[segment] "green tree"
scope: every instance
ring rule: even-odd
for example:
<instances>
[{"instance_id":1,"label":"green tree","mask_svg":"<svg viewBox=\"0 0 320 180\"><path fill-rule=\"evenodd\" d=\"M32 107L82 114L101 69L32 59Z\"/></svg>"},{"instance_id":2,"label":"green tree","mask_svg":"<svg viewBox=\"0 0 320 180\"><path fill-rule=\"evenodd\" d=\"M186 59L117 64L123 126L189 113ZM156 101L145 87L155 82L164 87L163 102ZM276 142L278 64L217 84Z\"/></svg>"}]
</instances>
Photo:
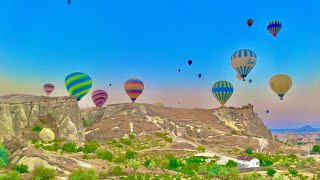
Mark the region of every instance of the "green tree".
<instances>
[{"instance_id":1,"label":"green tree","mask_svg":"<svg viewBox=\"0 0 320 180\"><path fill-rule=\"evenodd\" d=\"M22 173L27 173L28 172L28 168L30 168L26 165L22 164L18 165L16 165L12 167L13 170L19 172L20 176Z\"/></svg>"},{"instance_id":2,"label":"green tree","mask_svg":"<svg viewBox=\"0 0 320 180\"><path fill-rule=\"evenodd\" d=\"M225 166L228 167L237 167L238 165L238 163L232 160L228 160L228 161Z\"/></svg>"},{"instance_id":3,"label":"green tree","mask_svg":"<svg viewBox=\"0 0 320 180\"><path fill-rule=\"evenodd\" d=\"M115 176L121 176L123 174L123 170L121 166L116 166L114 167L113 167L112 171L112 175Z\"/></svg>"},{"instance_id":4,"label":"green tree","mask_svg":"<svg viewBox=\"0 0 320 180\"><path fill-rule=\"evenodd\" d=\"M126 153L126 158L128 159L132 159L136 157L137 153L133 151L129 150L127 150Z\"/></svg>"},{"instance_id":5,"label":"green tree","mask_svg":"<svg viewBox=\"0 0 320 180\"><path fill-rule=\"evenodd\" d=\"M112 161L113 157L114 158L113 154L109 151L105 150L99 150L99 148L96 152L96 156L101 159L109 161Z\"/></svg>"},{"instance_id":6,"label":"green tree","mask_svg":"<svg viewBox=\"0 0 320 180\"><path fill-rule=\"evenodd\" d=\"M274 173L275 175L277 171L273 168L268 168L267 170L267 174L268 176L273 177L274 175Z\"/></svg>"},{"instance_id":7,"label":"green tree","mask_svg":"<svg viewBox=\"0 0 320 180\"><path fill-rule=\"evenodd\" d=\"M129 168L130 167L133 168L134 172L135 171L141 166L140 162L133 159L130 159L127 164Z\"/></svg>"},{"instance_id":8,"label":"green tree","mask_svg":"<svg viewBox=\"0 0 320 180\"><path fill-rule=\"evenodd\" d=\"M178 160L177 158L173 157L168 159L169 160L169 164L168 168L173 170L176 169L181 166L181 165Z\"/></svg>"},{"instance_id":9,"label":"green tree","mask_svg":"<svg viewBox=\"0 0 320 180\"><path fill-rule=\"evenodd\" d=\"M9 163L9 158L10 154L8 150L3 146L0 144L0 168L4 167L5 166Z\"/></svg>"},{"instance_id":10,"label":"green tree","mask_svg":"<svg viewBox=\"0 0 320 180\"><path fill-rule=\"evenodd\" d=\"M42 130L42 127L41 127L37 125L35 125L32 129L32 131L39 132Z\"/></svg>"},{"instance_id":11,"label":"green tree","mask_svg":"<svg viewBox=\"0 0 320 180\"><path fill-rule=\"evenodd\" d=\"M294 177L298 175L298 171L294 170L295 169L291 169L287 171Z\"/></svg>"},{"instance_id":12,"label":"green tree","mask_svg":"<svg viewBox=\"0 0 320 180\"><path fill-rule=\"evenodd\" d=\"M97 180L99 179L95 169L90 169L86 170L80 169L75 169L77 170L73 170L69 176L69 180Z\"/></svg>"},{"instance_id":13,"label":"green tree","mask_svg":"<svg viewBox=\"0 0 320 180\"><path fill-rule=\"evenodd\" d=\"M85 143L85 146L84 146L82 151L85 153L91 153L95 152L98 147L100 147L100 145L98 141L94 139L90 141Z\"/></svg>"},{"instance_id":14,"label":"green tree","mask_svg":"<svg viewBox=\"0 0 320 180\"><path fill-rule=\"evenodd\" d=\"M70 152L74 153L78 152L77 148L75 143L67 143L63 145L61 149L62 149L62 151L66 152Z\"/></svg>"},{"instance_id":15,"label":"green tree","mask_svg":"<svg viewBox=\"0 0 320 180\"><path fill-rule=\"evenodd\" d=\"M320 146L318 145L314 145L312 149L312 152L317 153L319 153L320 151Z\"/></svg>"},{"instance_id":16,"label":"green tree","mask_svg":"<svg viewBox=\"0 0 320 180\"><path fill-rule=\"evenodd\" d=\"M133 139L137 136L136 135L131 133L130 135L129 133L129 138L132 139Z\"/></svg>"},{"instance_id":17,"label":"green tree","mask_svg":"<svg viewBox=\"0 0 320 180\"><path fill-rule=\"evenodd\" d=\"M40 179L49 180L53 180L56 175L57 174L55 169L49 168L42 166L39 166L35 167L35 168L33 172L33 176L32 178L36 180Z\"/></svg>"},{"instance_id":18,"label":"green tree","mask_svg":"<svg viewBox=\"0 0 320 180\"><path fill-rule=\"evenodd\" d=\"M148 167L151 162L151 160L147 160L144 162L144 166L147 167Z\"/></svg>"},{"instance_id":19,"label":"green tree","mask_svg":"<svg viewBox=\"0 0 320 180\"><path fill-rule=\"evenodd\" d=\"M210 166L208 173L211 177L217 177L219 173L220 169L221 171L221 166L220 166L217 164L212 164L214 165Z\"/></svg>"},{"instance_id":20,"label":"green tree","mask_svg":"<svg viewBox=\"0 0 320 180\"><path fill-rule=\"evenodd\" d=\"M246 148L245 151L246 154L253 154L253 149L251 148Z\"/></svg>"},{"instance_id":21,"label":"green tree","mask_svg":"<svg viewBox=\"0 0 320 180\"><path fill-rule=\"evenodd\" d=\"M4 176L0 176L0 180L20 180L21 179L19 173L16 171L12 171L8 173Z\"/></svg>"},{"instance_id":22,"label":"green tree","mask_svg":"<svg viewBox=\"0 0 320 180\"><path fill-rule=\"evenodd\" d=\"M151 161L148 166L148 168L153 169L157 167L157 165L155 161Z\"/></svg>"}]
</instances>

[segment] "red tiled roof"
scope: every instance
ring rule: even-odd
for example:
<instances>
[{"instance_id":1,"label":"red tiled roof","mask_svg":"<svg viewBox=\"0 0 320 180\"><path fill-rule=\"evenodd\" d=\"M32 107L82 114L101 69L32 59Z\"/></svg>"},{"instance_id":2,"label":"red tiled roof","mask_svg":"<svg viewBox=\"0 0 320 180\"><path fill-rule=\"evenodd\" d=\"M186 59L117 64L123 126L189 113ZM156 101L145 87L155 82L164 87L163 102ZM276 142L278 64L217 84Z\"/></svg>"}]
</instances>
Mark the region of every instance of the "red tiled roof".
<instances>
[{"instance_id":1,"label":"red tiled roof","mask_svg":"<svg viewBox=\"0 0 320 180\"><path fill-rule=\"evenodd\" d=\"M236 159L246 161L250 161L255 158L253 157L244 156L240 156Z\"/></svg>"}]
</instances>

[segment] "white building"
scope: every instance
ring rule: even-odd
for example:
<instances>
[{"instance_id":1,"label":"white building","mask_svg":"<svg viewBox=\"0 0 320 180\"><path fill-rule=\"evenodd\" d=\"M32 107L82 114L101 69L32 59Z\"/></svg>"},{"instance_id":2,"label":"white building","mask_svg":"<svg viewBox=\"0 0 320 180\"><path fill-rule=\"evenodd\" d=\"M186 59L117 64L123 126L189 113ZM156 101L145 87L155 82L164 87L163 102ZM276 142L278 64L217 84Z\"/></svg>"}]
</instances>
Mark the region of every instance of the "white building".
<instances>
[{"instance_id":1,"label":"white building","mask_svg":"<svg viewBox=\"0 0 320 180\"><path fill-rule=\"evenodd\" d=\"M260 162L257 158L244 156L240 156L237 158L238 164L238 166L247 168L260 167Z\"/></svg>"}]
</instances>

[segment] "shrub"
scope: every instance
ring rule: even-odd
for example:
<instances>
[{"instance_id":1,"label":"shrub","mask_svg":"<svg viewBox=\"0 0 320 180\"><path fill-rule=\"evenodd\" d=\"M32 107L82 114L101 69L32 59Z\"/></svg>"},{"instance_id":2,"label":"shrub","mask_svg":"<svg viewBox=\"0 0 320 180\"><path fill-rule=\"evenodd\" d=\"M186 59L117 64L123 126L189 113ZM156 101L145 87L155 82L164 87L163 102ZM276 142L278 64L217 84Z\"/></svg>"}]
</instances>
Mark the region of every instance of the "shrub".
<instances>
[{"instance_id":1,"label":"shrub","mask_svg":"<svg viewBox=\"0 0 320 180\"><path fill-rule=\"evenodd\" d=\"M166 141L172 143L173 141L172 137L168 136L168 134L167 133L163 133L157 132L156 135L157 136L164 139Z\"/></svg>"},{"instance_id":2,"label":"shrub","mask_svg":"<svg viewBox=\"0 0 320 180\"><path fill-rule=\"evenodd\" d=\"M69 176L69 180L97 180L99 179L95 169L88 169L87 171L82 169L76 169L78 170L73 170Z\"/></svg>"},{"instance_id":3,"label":"shrub","mask_svg":"<svg viewBox=\"0 0 320 180\"><path fill-rule=\"evenodd\" d=\"M312 149L312 152L317 153L319 153L320 151L320 146L318 145L314 145Z\"/></svg>"},{"instance_id":4,"label":"shrub","mask_svg":"<svg viewBox=\"0 0 320 180\"><path fill-rule=\"evenodd\" d=\"M126 157L122 155L120 155L114 159L114 162L117 163L124 163L126 161Z\"/></svg>"},{"instance_id":5,"label":"shrub","mask_svg":"<svg viewBox=\"0 0 320 180\"><path fill-rule=\"evenodd\" d=\"M102 171L101 173L100 171L99 177L103 179L106 179L108 176L108 172L106 171Z\"/></svg>"},{"instance_id":6,"label":"shrub","mask_svg":"<svg viewBox=\"0 0 320 180\"><path fill-rule=\"evenodd\" d=\"M148 168L149 168L153 169L157 167L157 165L155 161L151 161L148 166Z\"/></svg>"},{"instance_id":7,"label":"shrub","mask_svg":"<svg viewBox=\"0 0 320 180\"><path fill-rule=\"evenodd\" d=\"M61 149L62 149L62 151L66 152L70 152L74 153L78 152L77 148L75 143L67 143L63 145Z\"/></svg>"},{"instance_id":8,"label":"shrub","mask_svg":"<svg viewBox=\"0 0 320 180\"><path fill-rule=\"evenodd\" d=\"M43 124L47 124L47 120L43 119L38 120Z\"/></svg>"},{"instance_id":9,"label":"shrub","mask_svg":"<svg viewBox=\"0 0 320 180\"><path fill-rule=\"evenodd\" d=\"M96 156L101 159L109 161L112 161L113 157L114 157L112 153L110 151L102 150L97 150L96 152Z\"/></svg>"},{"instance_id":10,"label":"shrub","mask_svg":"<svg viewBox=\"0 0 320 180\"><path fill-rule=\"evenodd\" d=\"M245 151L246 154L253 154L253 149L251 148L246 148Z\"/></svg>"},{"instance_id":11,"label":"shrub","mask_svg":"<svg viewBox=\"0 0 320 180\"><path fill-rule=\"evenodd\" d=\"M122 167L118 166L114 166L116 167L113 167L112 174L114 176L121 176L123 174L123 170Z\"/></svg>"},{"instance_id":12,"label":"shrub","mask_svg":"<svg viewBox=\"0 0 320 180\"><path fill-rule=\"evenodd\" d=\"M271 177L275 176L273 175L276 174L276 170L273 168L268 168L267 171L267 175Z\"/></svg>"},{"instance_id":13,"label":"shrub","mask_svg":"<svg viewBox=\"0 0 320 180\"><path fill-rule=\"evenodd\" d=\"M0 144L0 168L1 168L7 165L9 161L9 157L10 155L9 151L3 146Z\"/></svg>"},{"instance_id":14,"label":"shrub","mask_svg":"<svg viewBox=\"0 0 320 180\"><path fill-rule=\"evenodd\" d=\"M33 127L32 130L32 131L39 132L42 130L42 127L41 127L37 125Z\"/></svg>"},{"instance_id":15,"label":"shrub","mask_svg":"<svg viewBox=\"0 0 320 180\"><path fill-rule=\"evenodd\" d=\"M129 133L129 138L132 139L133 139L137 136L136 135L131 133L130 135Z\"/></svg>"},{"instance_id":16,"label":"shrub","mask_svg":"<svg viewBox=\"0 0 320 180\"><path fill-rule=\"evenodd\" d=\"M237 167L238 165L238 163L232 160L228 160L228 161L225 166L228 167Z\"/></svg>"},{"instance_id":17,"label":"shrub","mask_svg":"<svg viewBox=\"0 0 320 180\"><path fill-rule=\"evenodd\" d=\"M233 168L221 167L220 171L218 173L218 177L224 180L234 179L238 179L240 178L240 174L238 170L235 168Z\"/></svg>"},{"instance_id":18,"label":"shrub","mask_svg":"<svg viewBox=\"0 0 320 180\"><path fill-rule=\"evenodd\" d=\"M134 172L135 171L141 166L140 162L132 159L130 159L127 164L127 166L133 168Z\"/></svg>"},{"instance_id":19,"label":"shrub","mask_svg":"<svg viewBox=\"0 0 320 180\"><path fill-rule=\"evenodd\" d=\"M34 144L38 142L40 141L36 139L32 139L31 143L32 141L32 144Z\"/></svg>"},{"instance_id":20,"label":"shrub","mask_svg":"<svg viewBox=\"0 0 320 180\"><path fill-rule=\"evenodd\" d=\"M40 148L41 147L41 143L39 141L34 144L35 148Z\"/></svg>"},{"instance_id":21,"label":"shrub","mask_svg":"<svg viewBox=\"0 0 320 180\"><path fill-rule=\"evenodd\" d=\"M179 160L174 157L170 157L172 158L168 158L169 162L168 169L170 169L174 170L183 165L178 161Z\"/></svg>"},{"instance_id":22,"label":"shrub","mask_svg":"<svg viewBox=\"0 0 320 180\"><path fill-rule=\"evenodd\" d=\"M100 145L97 140L94 139L90 141L85 143L85 145L82 151L85 153L90 153L95 152L98 147L100 147Z\"/></svg>"},{"instance_id":23,"label":"shrub","mask_svg":"<svg viewBox=\"0 0 320 180\"><path fill-rule=\"evenodd\" d=\"M193 163L202 164L200 163L205 163L205 158L201 156L192 156L188 158L187 157L186 162L188 164Z\"/></svg>"},{"instance_id":24,"label":"shrub","mask_svg":"<svg viewBox=\"0 0 320 180\"><path fill-rule=\"evenodd\" d=\"M252 173L244 175L244 178L242 179L249 180L264 180L264 179L259 173L255 172Z\"/></svg>"},{"instance_id":25,"label":"shrub","mask_svg":"<svg viewBox=\"0 0 320 180\"><path fill-rule=\"evenodd\" d=\"M88 160L89 158L88 154L86 153L85 152L82 156L83 161L84 160Z\"/></svg>"},{"instance_id":26,"label":"shrub","mask_svg":"<svg viewBox=\"0 0 320 180\"><path fill-rule=\"evenodd\" d=\"M202 175L207 175L208 173L209 166L205 164L203 164L199 166L198 169L198 173Z\"/></svg>"},{"instance_id":27,"label":"shrub","mask_svg":"<svg viewBox=\"0 0 320 180\"><path fill-rule=\"evenodd\" d=\"M208 173L211 177L217 177L220 170L221 170L221 166L220 166L217 164L212 164L214 165L210 166Z\"/></svg>"},{"instance_id":28,"label":"shrub","mask_svg":"<svg viewBox=\"0 0 320 180\"><path fill-rule=\"evenodd\" d=\"M306 160L307 163L308 161L309 165L315 165L316 163L316 159L315 161L314 157L307 157Z\"/></svg>"},{"instance_id":29,"label":"shrub","mask_svg":"<svg viewBox=\"0 0 320 180\"><path fill-rule=\"evenodd\" d=\"M13 170L19 172L20 174L25 173L29 172L28 171L28 167L29 168L27 165L21 164L20 165L16 165L12 167Z\"/></svg>"},{"instance_id":30,"label":"shrub","mask_svg":"<svg viewBox=\"0 0 320 180\"><path fill-rule=\"evenodd\" d=\"M151 160L147 160L144 162L144 166L147 167L148 167L151 162Z\"/></svg>"},{"instance_id":31,"label":"shrub","mask_svg":"<svg viewBox=\"0 0 320 180\"><path fill-rule=\"evenodd\" d=\"M35 167L35 168L33 172L33 179L39 180L37 179L53 180L56 175L56 170L51 168L47 168L43 166L39 166Z\"/></svg>"},{"instance_id":32,"label":"shrub","mask_svg":"<svg viewBox=\"0 0 320 180\"><path fill-rule=\"evenodd\" d=\"M86 120L85 118L82 118L83 127L87 127L90 126L94 124L95 120L93 119Z\"/></svg>"},{"instance_id":33,"label":"shrub","mask_svg":"<svg viewBox=\"0 0 320 180\"><path fill-rule=\"evenodd\" d=\"M298 171L294 170L295 169L291 169L287 171L294 177L298 175Z\"/></svg>"},{"instance_id":34,"label":"shrub","mask_svg":"<svg viewBox=\"0 0 320 180\"><path fill-rule=\"evenodd\" d=\"M238 134L238 131L236 130L231 130L231 134L236 135Z\"/></svg>"},{"instance_id":35,"label":"shrub","mask_svg":"<svg viewBox=\"0 0 320 180\"><path fill-rule=\"evenodd\" d=\"M16 171L12 171L8 173L4 176L2 176L1 175L0 180L20 180L21 179L19 173Z\"/></svg>"},{"instance_id":36,"label":"shrub","mask_svg":"<svg viewBox=\"0 0 320 180\"><path fill-rule=\"evenodd\" d=\"M120 138L120 140L119 138L120 142L126 145L131 145L132 143L130 139Z\"/></svg>"},{"instance_id":37,"label":"shrub","mask_svg":"<svg viewBox=\"0 0 320 180\"><path fill-rule=\"evenodd\" d=\"M126 153L125 157L126 155L126 159L132 159L136 157L137 153L133 151L129 150L127 150Z\"/></svg>"},{"instance_id":38,"label":"shrub","mask_svg":"<svg viewBox=\"0 0 320 180\"><path fill-rule=\"evenodd\" d=\"M203 152L207 149L203 146L198 146L197 149L198 150L202 152Z\"/></svg>"}]
</instances>

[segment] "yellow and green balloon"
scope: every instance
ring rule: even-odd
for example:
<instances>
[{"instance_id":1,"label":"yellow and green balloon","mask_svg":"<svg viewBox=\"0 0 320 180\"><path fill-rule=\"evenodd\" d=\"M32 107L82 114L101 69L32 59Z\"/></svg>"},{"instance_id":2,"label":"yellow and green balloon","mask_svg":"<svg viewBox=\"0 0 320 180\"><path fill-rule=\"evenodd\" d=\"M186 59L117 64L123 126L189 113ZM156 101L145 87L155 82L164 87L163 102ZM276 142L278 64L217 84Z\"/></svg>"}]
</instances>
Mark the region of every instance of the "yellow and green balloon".
<instances>
[{"instance_id":1,"label":"yellow and green balloon","mask_svg":"<svg viewBox=\"0 0 320 180\"><path fill-rule=\"evenodd\" d=\"M76 97L79 102L90 90L92 86L92 79L87 74L80 72L74 72L70 74L65 78L65 86L68 91L70 95Z\"/></svg>"}]
</instances>

